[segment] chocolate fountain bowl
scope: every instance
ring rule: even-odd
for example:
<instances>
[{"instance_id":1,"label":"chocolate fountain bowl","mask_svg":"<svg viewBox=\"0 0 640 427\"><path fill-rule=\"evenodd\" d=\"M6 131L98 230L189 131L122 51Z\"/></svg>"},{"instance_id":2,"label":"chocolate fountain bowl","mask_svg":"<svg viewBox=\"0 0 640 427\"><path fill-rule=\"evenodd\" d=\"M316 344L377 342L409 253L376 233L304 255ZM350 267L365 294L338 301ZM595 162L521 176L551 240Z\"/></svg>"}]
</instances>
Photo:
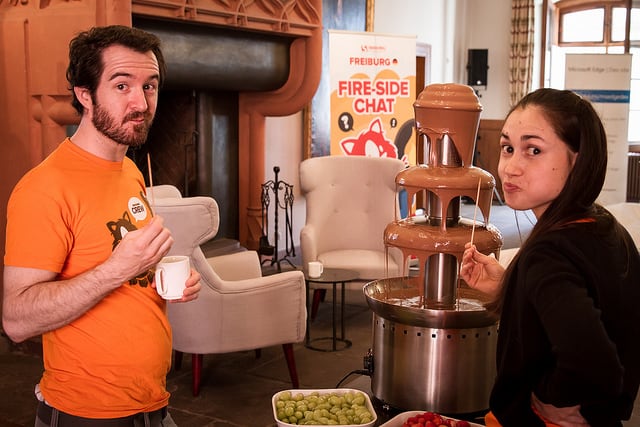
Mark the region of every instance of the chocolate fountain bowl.
<instances>
[{"instance_id":1,"label":"chocolate fountain bowl","mask_svg":"<svg viewBox=\"0 0 640 427\"><path fill-rule=\"evenodd\" d=\"M421 282L415 277L399 277L376 280L364 285L364 292L368 305L373 311L373 356L371 380L373 395L384 405L401 410L427 410L451 415L479 413L488 409L489 396L495 375L495 353L498 329L497 318L484 308L479 293L467 287L459 289L456 305L451 309L425 308Z\"/></svg>"}]
</instances>

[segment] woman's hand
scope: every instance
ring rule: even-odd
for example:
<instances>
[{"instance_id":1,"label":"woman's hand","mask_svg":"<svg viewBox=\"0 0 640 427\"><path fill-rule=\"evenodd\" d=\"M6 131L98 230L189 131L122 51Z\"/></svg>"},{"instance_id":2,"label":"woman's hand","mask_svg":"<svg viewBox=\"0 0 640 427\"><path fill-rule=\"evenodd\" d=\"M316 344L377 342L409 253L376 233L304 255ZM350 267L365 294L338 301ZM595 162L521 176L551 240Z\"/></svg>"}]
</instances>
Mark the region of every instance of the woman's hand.
<instances>
[{"instance_id":1,"label":"woman's hand","mask_svg":"<svg viewBox=\"0 0 640 427\"><path fill-rule=\"evenodd\" d=\"M468 242L465 246L460 272L460 276L470 287L478 290L486 294L492 298L496 298L500 289L503 275L505 270L494 257L485 255L476 250L476 246Z\"/></svg>"}]
</instances>

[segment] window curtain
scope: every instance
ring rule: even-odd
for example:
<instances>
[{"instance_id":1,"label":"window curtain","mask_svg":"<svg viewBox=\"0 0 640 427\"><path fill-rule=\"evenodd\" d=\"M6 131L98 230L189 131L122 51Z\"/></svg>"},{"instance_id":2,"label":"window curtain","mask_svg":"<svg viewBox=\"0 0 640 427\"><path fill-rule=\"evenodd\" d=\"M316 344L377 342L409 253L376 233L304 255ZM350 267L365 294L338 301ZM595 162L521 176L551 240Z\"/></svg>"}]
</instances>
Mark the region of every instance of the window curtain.
<instances>
[{"instance_id":1,"label":"window curtain","mask_svg":"<svg viewBox=\"0 0 640 427\"><path fill-rule=\"evenodd\" d=\"M510 103L512 107L525 95L530 91L532 80L533 52L534 52L534 0L512 0L511 32L510 71L509 81L510 83Z\"/></svg>"}]
</instances>

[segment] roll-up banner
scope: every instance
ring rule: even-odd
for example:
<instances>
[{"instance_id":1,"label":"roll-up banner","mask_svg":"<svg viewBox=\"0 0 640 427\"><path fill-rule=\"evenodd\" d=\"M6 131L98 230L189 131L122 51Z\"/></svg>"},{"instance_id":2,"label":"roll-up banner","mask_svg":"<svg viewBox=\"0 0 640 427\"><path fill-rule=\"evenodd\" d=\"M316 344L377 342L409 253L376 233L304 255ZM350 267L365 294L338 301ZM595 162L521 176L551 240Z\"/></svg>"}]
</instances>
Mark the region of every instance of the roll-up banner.
<instances>
[{"instance_id":1,"label":"roll-up banner","mask_svg":"<svg viewBox=\"0 0 640 427\"><path fill-rule=\"evenodd\" d=\"M416 164L413 102L416 98L416 40L414 36L389 35L366 32L353 32L329 30L329 58L331 99L330 103L331 115L331 155L359 155L400 158L407 164Z\"/></svg>"},{"instance_id":2,"label":"roll-up banner","mask_svg":"<svg viewBox=\"0 0 640 427\"><path fill-rule=\"evenodd\" d=\"M604 125L608 143L608 166L604 185L597 202L604 205L626 202L627 171L628 165L628 123L630 98L631 54L567 54L565 69L565 87L590 100L599 114Z\"/></svg>"}]
</instances>

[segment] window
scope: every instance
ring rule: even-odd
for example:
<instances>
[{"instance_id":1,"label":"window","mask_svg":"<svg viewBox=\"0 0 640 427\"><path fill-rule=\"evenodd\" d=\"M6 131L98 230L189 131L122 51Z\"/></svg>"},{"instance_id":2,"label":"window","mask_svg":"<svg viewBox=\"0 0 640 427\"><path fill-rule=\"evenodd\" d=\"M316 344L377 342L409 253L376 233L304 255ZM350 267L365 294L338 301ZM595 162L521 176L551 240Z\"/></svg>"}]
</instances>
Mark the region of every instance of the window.
<instances>
[{"instance_id":1,"label":"window","mask_svg":"<svg viewBox=\"0 0 640 427\"><path fill-rule=\"evenodd\" d=\"M562 0L557 0L554 5L557 25L557 42L558 46L594 45L605 46L624 45L626 25L626 0L594 0L590 1Z\"/></svg>"},{"instance_id":2,"label":"window","mask_svg":"<svg viewBox=\"0 0 640 427\"><path fill-rule=\"evenodd\" d=\"M560 15L559 41L559 45L568 45L582 42L589 43L602 43L605 41L604 34L604 8L593 9L564 13Z\"/></svg>"}]
</instances>

